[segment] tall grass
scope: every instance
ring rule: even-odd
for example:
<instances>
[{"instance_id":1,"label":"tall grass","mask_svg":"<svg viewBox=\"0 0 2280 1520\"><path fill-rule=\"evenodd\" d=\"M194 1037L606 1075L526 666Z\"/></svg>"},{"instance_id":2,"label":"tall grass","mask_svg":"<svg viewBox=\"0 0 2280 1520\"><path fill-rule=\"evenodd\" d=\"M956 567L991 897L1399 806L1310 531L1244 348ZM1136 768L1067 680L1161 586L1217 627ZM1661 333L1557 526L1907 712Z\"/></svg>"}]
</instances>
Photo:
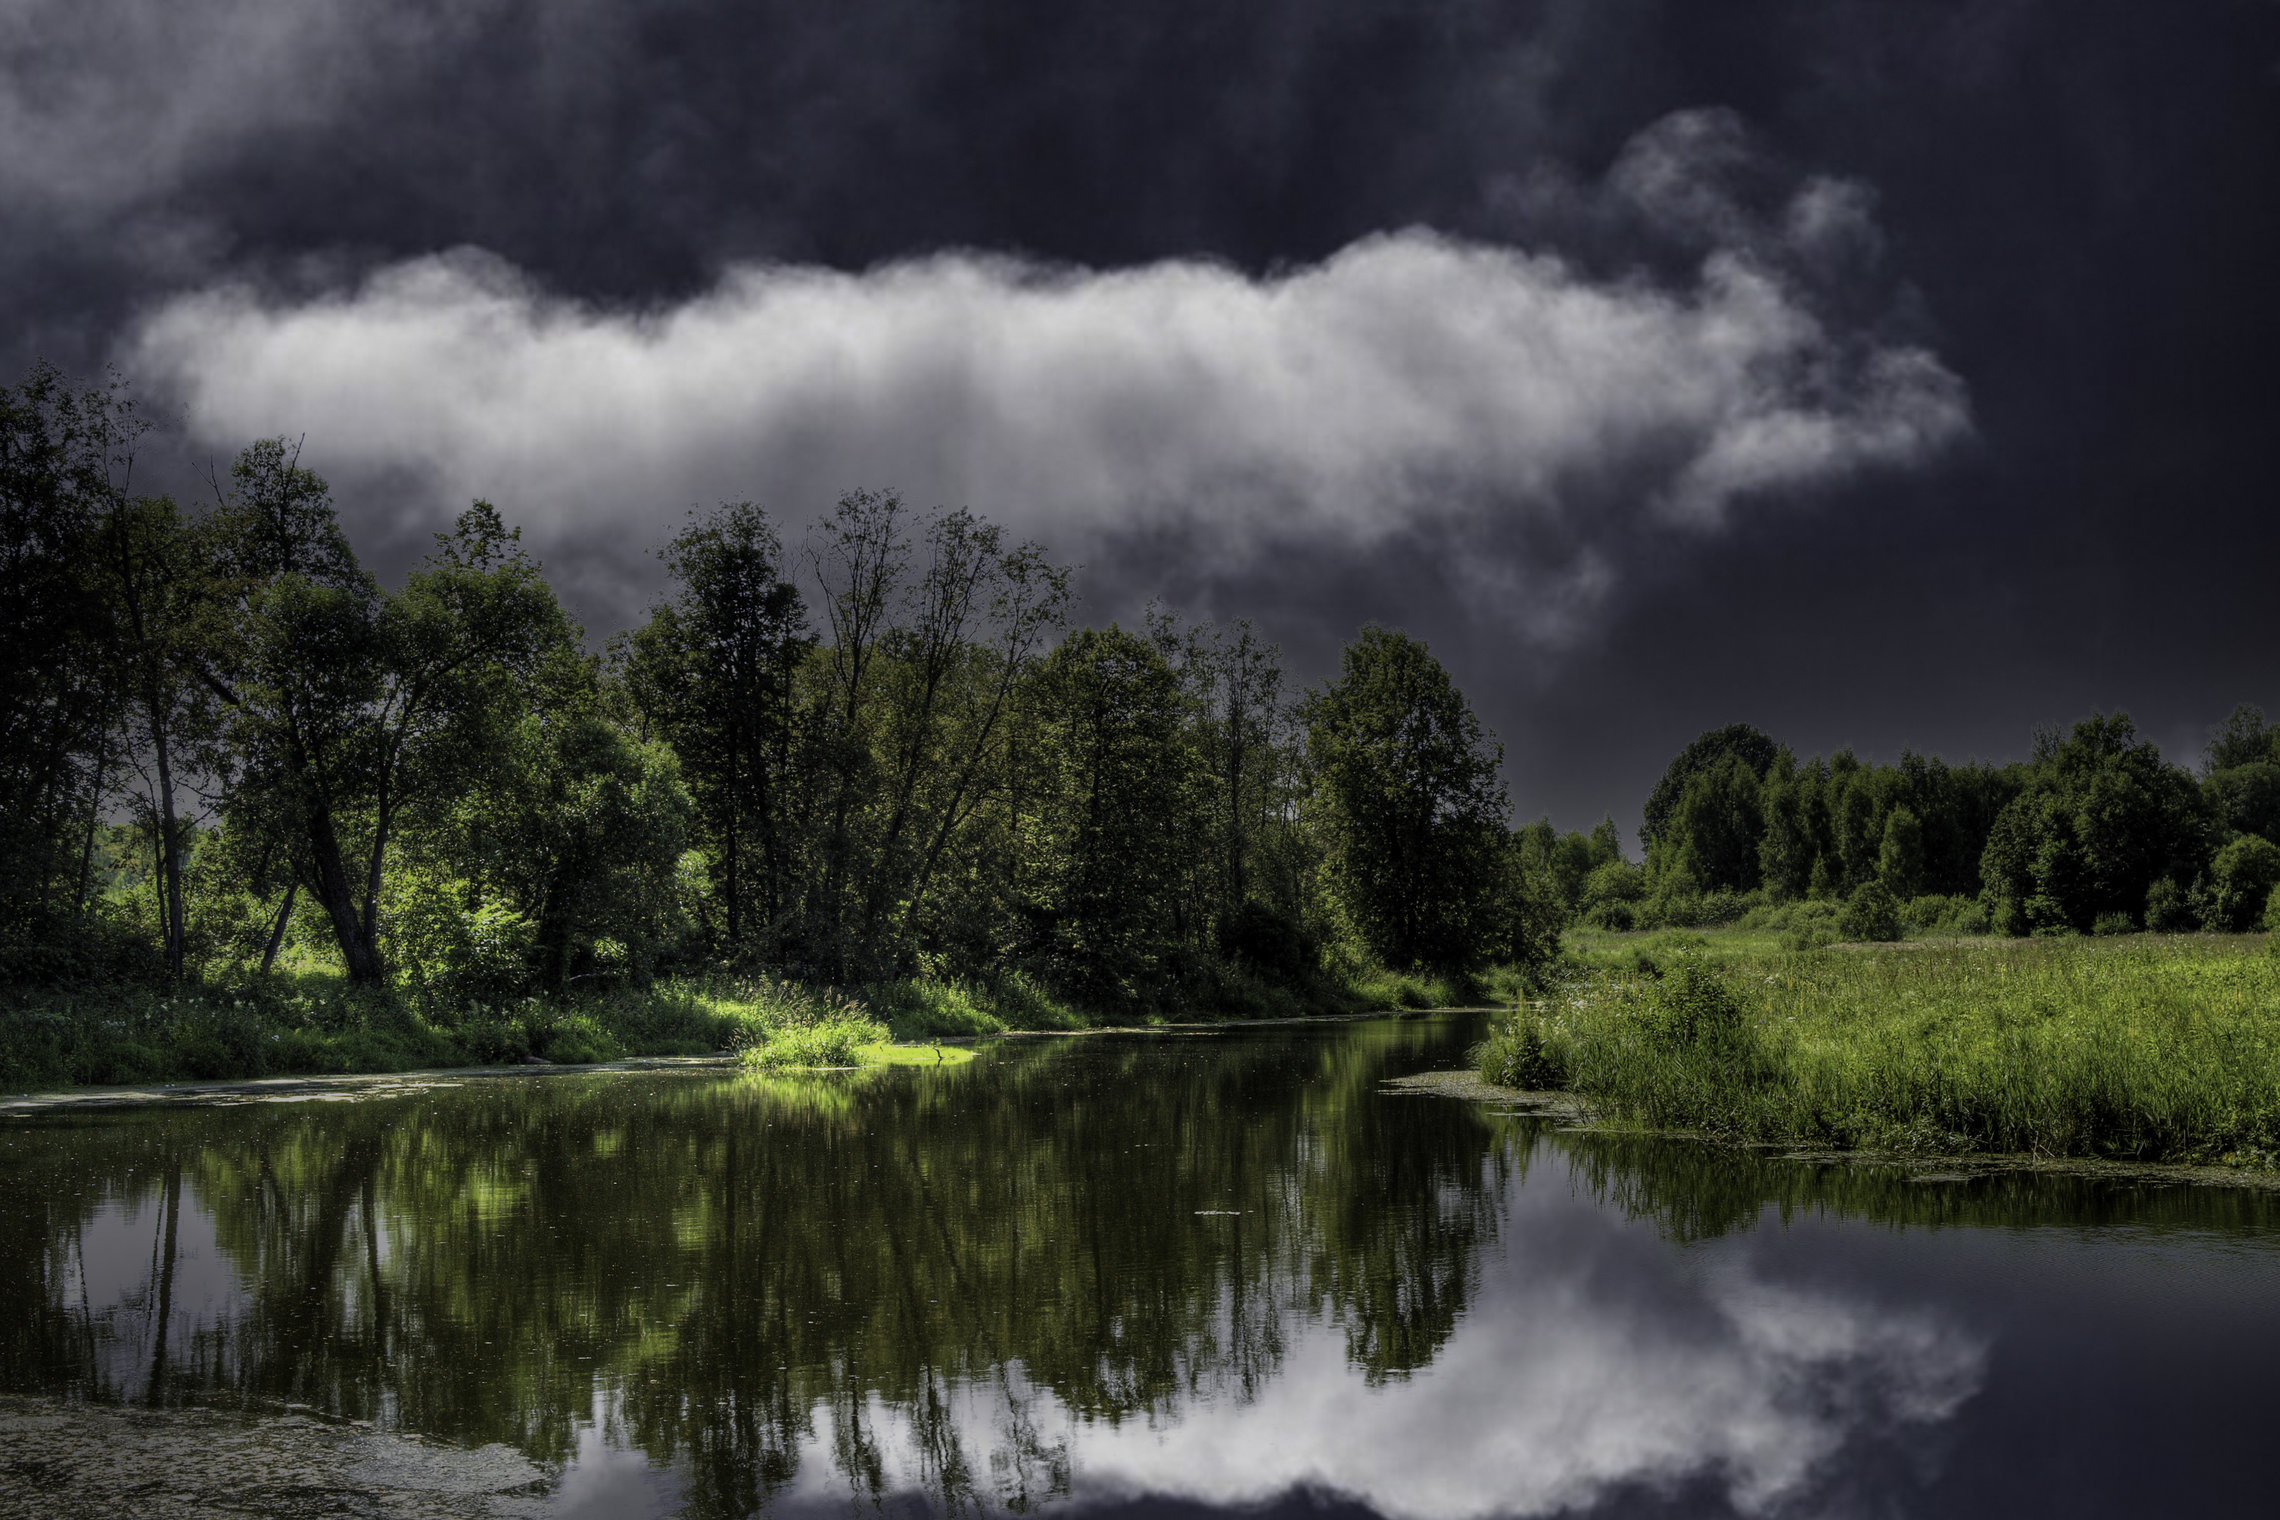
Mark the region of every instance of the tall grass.
<instances>
[{"instance_id":1,"label":"tall grass","mask_svg":"<svg viewBox=\"0 0 2280 1520\"><path fill-rule=\"evenodd\" d=\"M761 977L744 984L746 1022L733 1041L744 1065L753 1069L777 1071L808 1068L837 1068L858 1065L863 1048L885 1044L892 1036L861 1001L840 992Z\"/></svg>"},{"instance_id":2,"label":"tall grass","mask_svg":"<svg viewBox=\"0 0 2280 1520\"><path fill-rule=\"evenodd\" d=\"M1679 952L1652 967L1586 969L1501 1023L1478 1054L1489 1079L1573 1091L1605 1118L1748 1141L1959 1152L1986 1151L2275 1166L2280 1160L2280 962L2259 939L2137 936L2126 939L1941 943L1729 958Z\"/></svg>"}]
</instances>

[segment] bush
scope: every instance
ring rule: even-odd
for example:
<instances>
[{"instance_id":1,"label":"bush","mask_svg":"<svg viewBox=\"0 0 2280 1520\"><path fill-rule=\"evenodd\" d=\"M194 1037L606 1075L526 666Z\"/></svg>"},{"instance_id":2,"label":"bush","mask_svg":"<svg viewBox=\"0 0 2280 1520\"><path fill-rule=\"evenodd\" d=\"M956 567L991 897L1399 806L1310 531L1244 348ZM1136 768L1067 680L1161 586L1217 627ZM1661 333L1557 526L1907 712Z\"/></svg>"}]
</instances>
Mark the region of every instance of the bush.
<instances>
[{"instance_id":1,"label":"bush","mask_svg":"<svg viewBox=\"0 0 2280 1520\"><path fill-rule=\"evenodd\" d=\"M1484 1080L1497 1085L1533 1090L1558 1090L1567 1084L1567 1070L1555 1047L1547 1041L1543 1021L1531 1010L1521 1009L1506 1023L1494 1028L1487 1040L1473 1052L1474 1062Z\"/></svg>"},{"instance_id":2,"label":"bush","mask_svg":"<svg viewBox=\"0 0 2280 1520\"><path fill-rule=\"evenodd\" d=\"M1588 924L1608 929L1629 930L1636 925L1639 915L1637 905L1646 892L1645 872L1639 867L1618 858L1598 866L1586 878L1581 891L1582 919Z\"/></svg>"},{"instance_id":3,"label":"bush","mask_svg":"<svg viewBox=\"0 0 2280 1520\"><path fill-rule=\"evenodd\" d=\"M2154 882L2149 889L2145 909L2145 926L2149 931L2159 933L2189 932L2196 922L2187 892L2173 879L2163 878Z\"/></svg>"},{"instance_id":4,"label":"bush","mask_svg":"<svg viewBox=\"0 0 2280 1520\"><path fill-rule=\"evenodd\" d=\"M1223 920L1217 933L1221 955L1244 963L1262 974L1288 981L1300 981L1314 972L1319 960L1318 951L1296 919L1254 899L1243 903Z\"/></svg>"},{"instance_id":5,"label":"bush","mask_svg":"<svg viewBox=\"0 0 2280 1520\"><path fill-rule=\"evenodd\" d=\"M1901 931L1898 907L1889 890L1879 881L1870 881L1858 887L1847 901L1838 919L1837 929L1845 940L1887 942L1899 939Z\"/></svg>"},{"instance_id":6,"label":"bush","mask_svg":"<svg viewBox=\"0 0 2280 1520\"><path fill-rule=\"evenodd\" d=\"M2246 932L2259 924L2280 880L2280 847L2260 836L2243 834L2235 838L2218 852L2211 864L2202 900L2204 928L2217 932Z\"/></svg>"},{"instance_id":7,"label":"bush","mask_svg":"<svg viewBox=\"0 0 2280 1520\"><path fill-rule=\"evenodd\" d=\"M1592 905L1584 911L1584 922L1589 926L1616 932L1628 932L1637 927L1637 914L1629 901L1611 900Z\"/></svg>"},{"instance_id":8,"label":"bush","mask_svg":"<svg viewBox=\"0 0 2280 1520\"><path fill-rule=\"evenodd\" d=\"M1686 960L1656 983L1643 1011L1647 1026L1657 1040L1672 1047L1723 1046L1734 1043L1746 1026L1746 1011L1732 984L1720 970L1701 960Z\"/></svg>"},{"instance_id":9,"label":"bush","mask_svg":"<svg viewBox=\"0 0 2280 1520\"><path fill-rule=\"evenodd\" d=\"M1990 928L1985 906L1975 898L1959 895L1925 894L1910 899L1898 909L1900 921L1905 928L1931 935L1947 936L1984 934Z\"/></svg>"},{"instance_id":10,"label":"bush","mask_svg":"<svg viewBox=\"0 0 2280 1520\"><path fill-rule=\"evenodd\" d=\"M2093 923L2092 934L2099 936L2119 936L2136 932L2137 926L2127 914L2115 912L2100 913Z\"/></svg>"},{"instance_id":11,"label":"bush","mask_svg":"<svg viewBox=\"0 0 2280 1520\"><path fill-rule=\"evenodd\" d=\"M1831 921L1808 921L1783 933L1780 940L1781 949L1791 953L1805 953L1839 943L1841 936Z\"/></svg>"}]
</instances>

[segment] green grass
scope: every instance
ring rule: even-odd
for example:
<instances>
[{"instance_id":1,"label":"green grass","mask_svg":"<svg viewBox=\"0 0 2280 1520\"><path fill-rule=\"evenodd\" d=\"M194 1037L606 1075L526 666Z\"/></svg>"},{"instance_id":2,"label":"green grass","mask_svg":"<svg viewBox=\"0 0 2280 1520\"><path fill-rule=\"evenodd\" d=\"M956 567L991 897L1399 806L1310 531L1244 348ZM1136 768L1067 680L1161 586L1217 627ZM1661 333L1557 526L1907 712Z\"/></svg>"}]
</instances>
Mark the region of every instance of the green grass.
<instances>
[{"instance_id":1,"label":"green grass","mask_svg":"<svg viewBox=\"0 0 2280 1520\"><path fill-rule=\"evenodd\" d=\"M1286 988L1219 960L1202 963L1175 1007L1107 1011L1080 1009L1015 970L984 981L915 978L846 993L767 978L716 973L552 998L522 998L487 1004L351 988L333 965L307 957L288 961L270 976L220 979L173 988L123 981L78 988L0 988L0 1088L150 1083L519 1063L532 1058L559 1064L736 1050L754 1063L785 1068L827 1065L896 1060L876 1052L880 1043L1199 1018L1259 1018L1510 1001L1518 984L1508 972L1463 979L1397 975L1369 968L1303 989ZM846 1018L879 1030L853 1043L813 1031Z\"/></svg>"},{"instance_id":2,"label":"green grass","mask_svg":"<svg viewBox=\"0 0 2280 1520\"><path fill-rule=\"evenodd\" d=\"M1583 945L1563 982L1501 1023L1477 1054L1484 1077L1521 1086L1563 1088L1583 1098L1603 1120L1745 1141L1824 1147L1997 1152L2271 1166L2280 1161L2280 960L2259 936L2133 936L2101 939L1924 941L1782 954L1741 931L1688 942L1662 935L1631 946Z\"/></svg>"}]
</instances>

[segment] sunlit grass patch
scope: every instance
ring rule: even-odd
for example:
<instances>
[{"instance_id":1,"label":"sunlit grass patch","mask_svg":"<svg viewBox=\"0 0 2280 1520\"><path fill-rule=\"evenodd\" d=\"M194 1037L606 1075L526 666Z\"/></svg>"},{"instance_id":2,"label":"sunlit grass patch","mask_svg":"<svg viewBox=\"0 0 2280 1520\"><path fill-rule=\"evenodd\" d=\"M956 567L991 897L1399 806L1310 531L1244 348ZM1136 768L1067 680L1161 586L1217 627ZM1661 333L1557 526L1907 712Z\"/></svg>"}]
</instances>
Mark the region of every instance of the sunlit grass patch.
<instances>
[{"instance_id":1,"label":"sunlit grass patch","mask_svg":"<svg viewBox=\"0 0 2280 1520\"><path fill-rule=\"evenodd\" d=\"M869 1066L916 1066L925 1067L962 1065L974 1061L975 1051L962 1046L897 1042L863 1047L857 1053L861 1064Z\"/></svg>"},{"instance_id":2,"label":"sunlit grass patch","mask_svg":"<svg viewBox=\"0 0 2280 1520\"><path fill-rule=\"evenodd\" d=\"M1480 1002L1484 991L1471 979L1461 975L1390 971L1375 967L1356 976L1349 985L1350 994L1362 1008L1418 1010L1466 1006Z\"/></svg>"},{"instance_id":3,"label":"sunlit grass patch","mask_svg":"<svg viewBox=\"0 0 2280 1520\"><path fill-rule=\"evenodd\" d=\"M2117 939L1934 942L1768 956L1671 947L1632 966L1587 963L1499 1026L1477 1054L1484 1077L1517 1085L1565 1088L1590 1101L1604 1118L1755 1142L2270 1164L2280 1161L2280 962L2258 937L2139 936Z\"/></svg>"},{"instance_id":4,"label":"sunlit grass patch","mask_svg":"<svg viewBox=\"0 0 2280 1520\"><path fill-rule=\"evenodd\" d=\"M772 1071L843 1068L866 1064L863 1056L867 1048L885 1046L891 1036L884 1025L852 1012L803 1023L774 1028L739 1052L742 1063L751 1069Z\"/></svg>"}]
</instances>

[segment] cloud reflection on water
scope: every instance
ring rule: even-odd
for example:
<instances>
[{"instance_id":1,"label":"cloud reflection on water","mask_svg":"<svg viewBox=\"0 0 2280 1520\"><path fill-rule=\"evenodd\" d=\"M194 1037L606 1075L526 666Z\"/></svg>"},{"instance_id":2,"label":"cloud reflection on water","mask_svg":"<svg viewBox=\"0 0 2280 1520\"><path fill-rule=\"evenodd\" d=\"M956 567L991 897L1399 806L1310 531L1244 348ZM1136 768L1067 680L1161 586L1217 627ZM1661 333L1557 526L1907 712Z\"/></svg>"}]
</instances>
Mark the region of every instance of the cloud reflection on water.
<instances>
[{"instance_id":1,"label":"cloud reflection on water","mask_svg":"<svg viewBox=\"0 0 2280 1520\"><path fill-rule=\"evenodd\" d=\"M1572 1198L1564 1167L1541 1167L1515 1189L1505 1249L1485 1264L1479 1298L1441 1354L1425 1369L1369 1387L1336 1324L1293 1325L1279 1373L1250 1400L1211 1390L1157 1420L1089 1420L1013 1375L958 1386L947 1423L963 1451L989 1454L978 1500L1018 1507L1030 1468L1015 1447L1055 1454L1079 1503L1149 1498L1249 1509L1298 1491L1335 1494L1400 1520L1447 1520L1589 1511L1614 1494L1708 1489L1748 1516L1820 1509L1841 1484L1849 1453L1905 1442L1951 1419L1983 1383L1986 1341L1938 1313L1781 1285L1758 1275L1729 1243L1677 1254L1649 1229ZM886 1459L882 1493L940 1496L944 1486L926 1453L945 1449L902 1411L873 1400L866 1413L868 1447ZM833 1506L855 1497L834 1461L834 1420L821 1408L788 1501L796 1508Z\"/></svg>"}]
</instances>

